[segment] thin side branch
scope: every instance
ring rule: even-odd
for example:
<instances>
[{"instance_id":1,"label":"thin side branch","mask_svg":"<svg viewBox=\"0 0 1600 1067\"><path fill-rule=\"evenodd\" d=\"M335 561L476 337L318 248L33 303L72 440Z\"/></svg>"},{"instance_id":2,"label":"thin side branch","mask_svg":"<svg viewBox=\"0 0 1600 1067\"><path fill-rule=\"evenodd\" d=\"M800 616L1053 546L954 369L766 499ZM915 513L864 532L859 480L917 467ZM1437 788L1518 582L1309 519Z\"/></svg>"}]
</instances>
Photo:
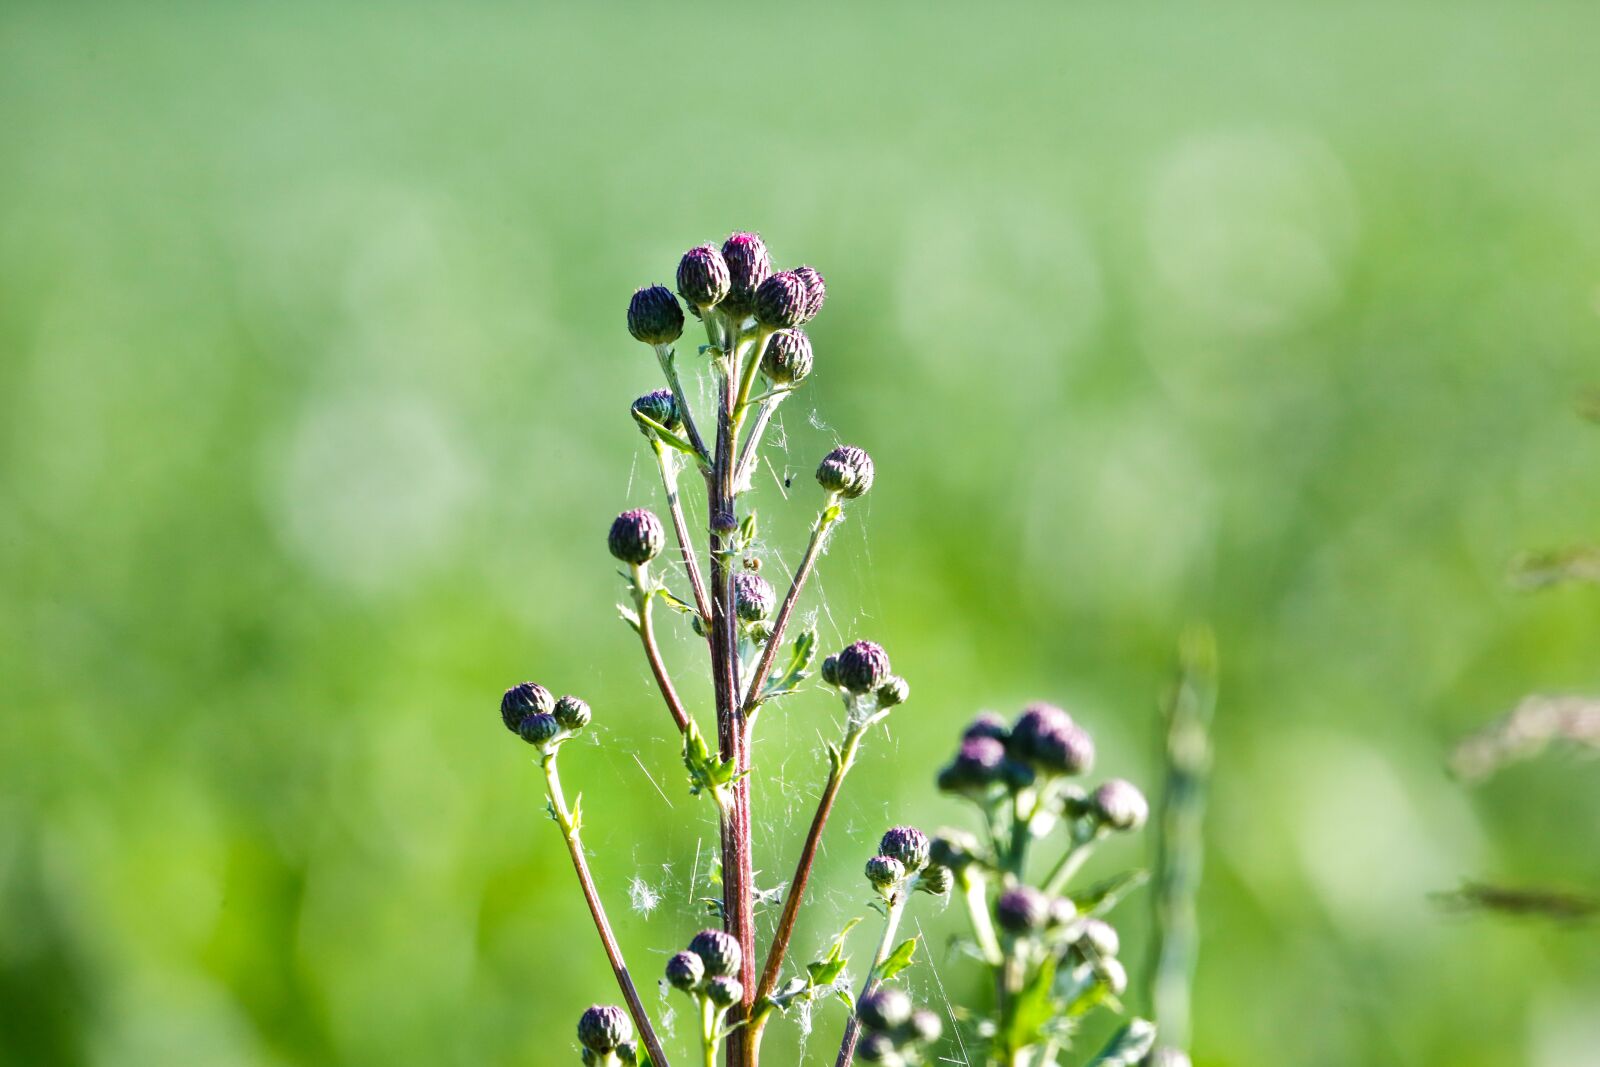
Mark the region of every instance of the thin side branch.
<instances>
[{"instance_id":1,"label":"thin side branch","mask_svg":"<svg viewBox=\"0 0 1600 1067\"><path fill-rule=\"evenodd\" d=\"M635 566L633 575L638 617L638 630L648 662L669 711L672 716L680 734L688 732L690 719L671 681L660 652L653 628L652 613L653 594L647 591L648 574L644 566Z\"/></svg>"},{"instance_id":2,"label":"thin side branch","mask_svg":"<svg viewBox=\"0 0 1600 1067\"><path fill-rule=\"evenodd\" d=\"M840 515L836 494L829 493L815 524L805 552L796 570L791 584L774 622L771 634L754 671L745 697L744 711L747 716L761 703L761 695L800 593L812 570L829 531Z\"/></svg>"},{"instance_id":3,"label":"thin side branch","mask_svg":"<svg viewBox=\"0 0 1600 1067\"><path fill-rule=\"evenodd\" d=\"M657 460L667 498L670 516L691 587L696 607L708 633L711 616L711 607L699 565L698 559L688 532L681 501L675 464L659 441L652 440L652 444Z\"/></svg>"}]
</instances>

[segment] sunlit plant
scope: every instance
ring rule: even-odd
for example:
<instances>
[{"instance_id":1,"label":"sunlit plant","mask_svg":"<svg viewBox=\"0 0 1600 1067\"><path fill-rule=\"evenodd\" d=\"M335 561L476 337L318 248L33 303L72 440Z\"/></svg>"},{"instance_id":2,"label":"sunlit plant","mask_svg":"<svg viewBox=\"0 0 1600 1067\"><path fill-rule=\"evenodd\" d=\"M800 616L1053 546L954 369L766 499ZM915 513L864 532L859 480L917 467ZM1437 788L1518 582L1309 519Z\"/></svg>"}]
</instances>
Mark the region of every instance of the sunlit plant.
<instances>
[{"instance_id":1,"label":"sunlit plant","mask_svg":"<svg viewBox=\"0 0 1600 1067\"><path fill-rule=\"evenodd\" d=\"M636 635L679 739L688 791L714 804L721 831L719 929L705 929L666 962L664 980L691 999L703 1064L755 1067L769 1023L796 1008L841 1000L848 1010L835 1063L917 1064L936 1060L943 1042L997 1064L1045 1067L1062 1062L1081 1016L1099 1005L1115 1006L1128 978L1117 957L1118 937L1102 916L1136 880L1126 877L1077 894L1068 885L1096 843L1108 834L1138 830L1147 818L1145 798L1129 783L1113 780L1088 791L1076 781L1091 768L1094 751L1089 735L1061 709L1035 704L1010 724L985 714L968 726L955 757L938 775L938 787L970 800L979 811L982 839L949 832L932 837L909 825L889 828L864 864L866 887L882 921L858 987L849 985L846 926L821 959L792 968L787 954L831 812L866 737L911 695L880 644L859 639L824 659L814 674L843 704L838 740L826 744L828 774L767 944L757 945L751 802L754 734L765 708L812 690L818 633L796 623L796 608L831 534L874 483L874 461L857 446L836 447L816 467L821 494L806 546L782 596L759 572L757 516L749 501L763 438L779 405L811 374L815 354L804 326L820 313L827 293L822 275L810 266L774 272L764 241L753 233L734 233L722 245L691 248L677 267L677 295L659 284L635 291L626 313L629 333L654 351L667 387L636 398L630 409L662 480L668 522L645 509L624 510L612 523L606 541L624 580L623 619ZM579 806L568 801L557 766L563 745L586 730L593 716L586 702L526 681L507 690L500 705L504 725L534 748L545 779L549 815L559 829L626 1007L596 1005L583 1013L576 1030L584 1064L667 1064L669 1058L617 943L585 855ZM956 895L972 921L971 956L993 976L993 1002L950 1011L956 1026L949 1036L938 1014L913 1004L899 977L917 959L918 939L900 937L902 918L918 893L937 906ZM658 625L686 625L706 648L715 706L710 720L682 700L662 653ZM686 324L684 306L706 329L695 370L710 376L712 409L697 416L688 403L677 347ZM1154 1040L1150 1025L1135 1019L1092 1061L1107 1066L1143 1062ZM686 519L679 482L686 471L705 487L707 528L697 543ZM1051 850L1048 872L1035 879L1029 859Z\"/></svg>"}]
</instances>

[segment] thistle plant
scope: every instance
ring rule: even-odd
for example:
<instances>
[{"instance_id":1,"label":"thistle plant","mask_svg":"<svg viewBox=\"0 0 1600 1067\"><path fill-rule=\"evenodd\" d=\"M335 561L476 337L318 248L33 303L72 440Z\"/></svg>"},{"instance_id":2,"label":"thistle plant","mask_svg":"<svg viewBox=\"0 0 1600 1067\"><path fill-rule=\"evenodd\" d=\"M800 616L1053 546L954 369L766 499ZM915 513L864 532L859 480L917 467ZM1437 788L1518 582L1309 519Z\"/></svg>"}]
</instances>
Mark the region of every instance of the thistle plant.
<instances>
[{"instance_id":1,"label":"thistle plant","mask_svg":"<svg viewBox=\"0 0 1600 1067\"><path fill-rule=\"evenodd\" d=\"M1127 880L1069 899L1064 889L1097 840L1143 825L1145 800L1130 784L1112 781L1089 793L1070 781L1089 769L1094 746L1065 713L1040 704L1010 725L985 717L970 727L955 760L939 775L939 786L973 800L983 815L989 844L953 835L932 838L913 826L890 827L864 865L865 889L882 919L877 945L858 986L851 988L846 926L823 957L797 968L788 953L833 808L871 731L911 697L911 685L893 672L889 651L869 639L854 640L818 663L818 632L797 620L797 609L833 532L875 482L874 460L861 448L842 444L819 459L810 536L794 569L777 585L762 573L753 487L763 439L782 403L811 376L816 356L805 327L823 310L827 285L813 266L776 271L760 236L737 232L721 244L692 247L677 265L676 292L659 284L637 289L627 307L627 330L655 356L665 387L635 398L629 409L662 482L667 522L648 509L625 509L612 521L605 540L623 581L622 618L636 636L677 737L688 791L711 805L720 834L721 928L702 931L666 962L663 980L694 1003L702 1064L755 1067L768 1024L794 1008L838 1001L849 1006L835 1064L930 1062L944 1028L936 1014L916 1007L896 978L913 963L919 939L900 937L902 920L919 894L936 907L958 894L973 920L978 956L995 974L993 1015L974 1009L962 1012L994 1063L1053 1065L1080 1014L1119 995L1126 983L1111 930L1098 918L1131 883ZM594 714L584 701L527 681L505 691L502 724L534 749L545 780L548 814L559 830L625 1007L594 1006L584 1013L577 1030L584 1064L669 1064L668 1057L610 925L582 843L580 807L567 801L557 764L564 745L589 727ZM833 692L843 708L837 741L826 742L827 775L767 943L757 944L751 793L758 782L752 754L756 728L765 708L817 689ZM713 706L693 708L679 694L657 627L684 627L707 651ZM1040 887L1026 884L1029 847L1055 826L1067 827L1068 846ZM684 483L704 487L704 530L692 532L682 496ZM690 373L709 384L710 410L693 411L683 379ZM1130 1055L1149 1048L1145 1026L1118 1045ZM705 344L691 348L682 339L692 318L705 330Z\"/></svg>"}]
</instances>

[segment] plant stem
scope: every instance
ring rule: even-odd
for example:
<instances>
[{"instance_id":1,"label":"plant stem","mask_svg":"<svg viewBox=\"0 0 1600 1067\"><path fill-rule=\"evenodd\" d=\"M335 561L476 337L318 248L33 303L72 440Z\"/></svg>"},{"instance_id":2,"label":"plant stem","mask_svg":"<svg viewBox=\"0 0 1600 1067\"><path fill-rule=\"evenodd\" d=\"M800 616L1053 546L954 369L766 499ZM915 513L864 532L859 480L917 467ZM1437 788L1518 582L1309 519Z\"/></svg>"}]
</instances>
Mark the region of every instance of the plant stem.
<instances>
[{"instance_id":1,"label":"plant stem","mask_svg":"<svg viewBox=\"0 0 1600 1067\"><path fill-rule=\"evenodd\" d=\"M701 996L701 1032L702 1054L704 1067L716 1067L718 1036L718 1010L708 997Z\"/></svg>"},{"instance_id":2,"label":"plant stem","mask_svg":"<svg viewBox=\"0 0 1600 1067\"><path fill-rule=\"evenodd\" d=\"M1065 854L1060 859L1043 884L1043 891L1051 896L1060 894L1067 884L1077 873L1092 853L1094 847L1105 833L1097 829L1089 838L1075 838Z\"/></svg>"},{"instance_id":3,"label":"plant stem","mask_svg":"<svg viewBox=\"0 0 1600 1067\"><path fill-rule=\"evenodd\" d=\"M649 1054L652 1064L667 1067L667 1059L634 985L606 915L584 855L578 825L566 803L556 766L556 758L553 752L542 758L541 765L545 775L551 807L560 828L591 915L636 1029Z\"/></svg>"},{"instance_id":4,"label":"plant stem","mask_svg":"<svg viewBox=\"0 0 1600 1067\"><path fill-rule=\"evenodd\" d=\"M970 869L963 869L959 876L963 899L975 935L986 962L998 968L1003 961L1002 951L989 912L986 889L986 879L973 876Z\"/></svg>"},{"instance_id":5,"label":"plant stem","mask_svg":"<svg viewBox=\"0 0 1600 1067\"><path fill-rule=\"evenodd\" d=\"M755 1004L760 1005L776 986L814 864L824 829L846 776L854 761L862 737L870 726L870 722L849 728L838 756L831 766L829 776L815 812L789 887L755 995ZM758 1041L771 1012L762 1012L751 1021L752 1041Z\"/></svg>"},{"instance_id":6,"label":"plant stem","mask_svg":"<svg viewBox=\"0 0 1600 1067\"><path fill-rule=\"evenodd\" d=\"M849 1067L852 1061L860 1030L859 1012L862 1002L876 987L878 971L892 950L898 928L910 890L909 886L903 886L889 903L884 931L870 969L856 1000L856 1009L848 1021L834 1067Z\"/></svg>"},{"instance_id":7,"label":"plant stem","mask_svg":"<svg viewBox=\"0 0 1600 1067\"><path fill-rule=\"evenodd\" d=\"M831 528L841 515L836 494L829 493L815 523L805 552L796 570L788 591L773 624L772 633L752 674L750 684L744 700L744 711L747 716L761 703L761 691L768 677L796 603Z\"/></svg>"},{"instance_id":8,"label":"plant stem","mask_svg":"<svg viewBox=\"0 0 1600 1067\"><path fill-rule=\"evenodd\" d=\"M704 622L709 623L711 616L711 608L702 577L697 557L689 536L679 493L676 463L659 441L652 440L652 445L658 464L667 498L670 516L692 590L696 608Z\"/></svg>"},{"instance_id":9,"label":"plant stem","mask_svg":"<svg viewBox=\"0 0 1600 1067\"><path fill-rule=\"evenodd\" d=\"M689 717L673 686L660 653L653 629L652 612L653 593L648 590L649 579L647 565L634 565L632 569L635 601L639 623L638 630L650 667L666 704L680 733L686 733L689 727Z\"/></svg>"},{"instance_id":10,"label":"plant stem","mask_svg":"<svg viewBox=\"0 0 1600 1067\"><path fill-rule=\"evenodd\" d=\"M741 490L749 488L753 477L753 468L760 441L778 405L786 394L779 393L767 397L762 401L756 419L741 449L737 463L735 483Z\"/></svg>"},{"instance_id":11,"label":"plant stem","mask_svg":"<svg viewBox=\"0 0 1600 1067\"><path fill-rule=\"evenodd\" d=\"M657 345L655 348L661 368L676 401L690 443L703 460L709 458L691 411L676 368L675 352L671 345Z\"/></svg>"}]
</instances>

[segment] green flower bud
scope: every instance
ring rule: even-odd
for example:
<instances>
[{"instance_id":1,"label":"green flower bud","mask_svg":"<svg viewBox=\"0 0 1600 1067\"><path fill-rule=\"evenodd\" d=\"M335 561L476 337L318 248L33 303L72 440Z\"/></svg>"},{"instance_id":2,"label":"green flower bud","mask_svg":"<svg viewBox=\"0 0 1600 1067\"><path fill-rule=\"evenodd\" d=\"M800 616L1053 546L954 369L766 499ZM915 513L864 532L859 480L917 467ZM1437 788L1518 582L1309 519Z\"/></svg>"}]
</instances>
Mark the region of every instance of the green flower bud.
<instances>
[{"instance_id":1,"label":"green flower bud","mask_svg":"<svg viewBox=\"0 0 1600 1067\"><path fill-rule=\"evenodd\" d=\"M676 432L682 427L682 417L674 394L668 389L661 389L642 395L633 402L630 409L633 413L642 415L669 430ZM651 431L645 424L636 423L641 431L648 435Z\"/></svg>"},{"instance_id":2,"label":"green flower bud","mask_svg":"<svg viewBox=\"0 0 1600 1067\"><path fill-rule=\"evenodd\" d=\"M899 826L891 829L884 834L880 842L879 854L893 858L901 862L908 873L915 873L927 865L929 860L930 842L926 834L912 826Z\"/></svg>"},{"instance_id":3,"label":"green flower bud","mask_svg":"<svg viewBox=\"0 0 1600 1067\"><path fill-rule=\"evenodd\" d=\"M633 1037L632 1023L622 1009L614 1006L595 1005L586 1010L579 1019L577 1034L580 1043L584 1048L601 1055L615 1051L619 1046Z\"/></svg>"},{"instance_id":4,"label":"green flower bud","mask_svg":"<svg viewBox=\"0 0 1600 1067\"><path fill-rule=\"evenodd\" d=\"M706 929L695 935L689 945L689 951L700 957L708 974L714 976L730 976L738 973L742 960L741 948L737 939L722 930Z\"/></svg>"},{"instance_id":5,"label":"green flower bud","mask_svg":"<svg viewBox=\"0 0 1600 1067\"><path fill-rule=\"evenodd\" d=\"M573 732L577 732L587 726L592 719L591 709L586 702L574 696L566 695L556 702L552 714L562 729Z\"/></svg>"},{"instance_id":6,"label":"green flower bud","mask_svg":"<svg viewBox=\"0 0 1600 1067\"><path fill-rule=\"evenodd\" d=\"M896 986L880 985L861 999L858 1009L858 1014L863 1026L874 1031L894 1031L909 1022L913 1013L913 1004L908 994Z\"/></svg>"},{"instance_id":7,"label":"green flower bud","mask_svg":"<svg viewBox=\"0 0 1600 1067\"><path fill-rule=\"evenodd\" d=\"M734 578L736 612L739 618L747 622L757 622L767 618L776 606L776 594L771 584L757 574L749 572L742 572Z\"/></svg>"},{"instance_id":8,"label":"green flower bud","mask_svg":"<svg viewBox=\"0 0 1600 1067\"><path fill-rule=\"evenodd\" d=\"M665 532L661 522L652 512L644 509L636 509L621 513L613 523L608 534L608 547L614 557L625 563L641 565L655 558L663 548L665 541Z\"/></svg>"},{"instance_id":9,"label":"green flower bud","mask_svg":"<svg viewBox=\"0 0 1600 1067\"><path fill-rule=\"evenodd\" d=\"M1114 958L1105 958L1100 960L1095 969L1098 980L1107 987L1112 996L1119 997L1125 993L1128 987L1128 977L1126 969L1120 961Z\"/></svg>"},{"instance_id":10,"label":"green flower bud","mask_svg":"<svg viewBox=\"0 0 1600 1067\"><path fill-rule=\"evenodd\" d=\"M1058 896L1050 900L1048 923L1049 927L1062 927L1073 921L1078 915L1075 903L1067 897Z\"/></svg>"},{"instance_id":11,"label":"green flower bud","mask_svg":"<svg viewBox=\"0 0 1600 1067\"><path fill-rule=\"evenodd\" d=\"M501 708L503 724L512 732L518 733L524 719L532 714L551 712L555 703L552 694L544 687L532 682L524 682L509 688L503 695Z\"/></svg>"},{"instance_id":12,"label":"green flower bud","mask_svg":"<svg viewBox=\"0 0 1600 1067\"><path fill-rule=\"evenodd\" d=\"M679 295L699 313L718 304L728 294L731 283L728 264L714 245L703 245L690 249L680 260L676 277Z\"/></svg>"},{"instance_id":13,"label":"green flower bud","mask_svg":"<svg viewBox=\"0 0 1600 1067\"><path fill-rule=\"evenodd\" d=\"M691 991L699 987L705 978L705 966L700 956L690 951L676 953L668 960L665 972L666 979L674 987L683 991Z\"/></svg>"},{"instance_id":14,"label":"green flower bud","mask_svg":"<svg viewBox=\"0 0 1600 1067\"><path fill-rule=\"evenodd\" d=\"M811 343L804 331L797 328L778 330L771 335L762 356L761 370L769 380L777 384L797 384L809 375L813 365L814 355Z\"/></svg>"},{"instance_id":15,"label":"green flower bud","mask_svg":"<svg viewBox=\"0 0 1600 1067\"><path fill-rule=\"evenodd\" d=\"M865 451L855 446L840 446L829 452L817 469L817 480L824 489L848 499L858 498L871 488L875 474L873 462Z\"/></svg>"},{"instance_id":16,"label":"green flower bud","mask_svg":"<svg viewBox=\"0 0 1600 1067\"><path fill-rule=\"evenodd\" d=\"M554 715L549 713L538 713L524 718L518 733L524 741L537 747L544 747L561 732L561 727Z\"/></svg>"},{"instance_id":17,"label":"green flower bud","mask_svg":"<svg viewBox=\"0 0 1600 1067\"><path fill-rule=\"evenodd\" d=\"M841 685L839 677L839 658L833 654L824 658L820 670L821 677L826 684L837 687Z\"/></svg>"},{"instance_id":18,"label":"green flower bud","mask_svg":"<svg viewBox=\"0 0 1600 1067\"><path fill-rule=\"evenodd\" d=\"M937 896L946 896L952 891L954 884L954 874L950 868L943 866L929 866L919 877L917 890Z\"/></svg>"},{"instance_id":19,"label":"green flower bud","mask_svg":"<svg viewBox=\"0 0 1600 1067\"><path fill-rule=\"evenodd\" d=\"M627 314L628 331L638 340L651 345L669 345L681 336L684 324L683 311L670 290L663 286L657 285L637 289L630 301Z\"/></svg>"},{"instance_id":20,"label":"green flower bud","mask_svg":"<svg viewBox=\"0 0 1600 1067\"><path fill-rule=\"evenodd\" d=\"M706 986L706 995L713 1004L724 1009L740 1002L743 997L743 985L738 979L730 976L719 976L710 980Z\"/></svg>"},{"instance_id":21,"label":"green flower bud","mask_svg":"<svg viewBox=\"0 0 1600 1067\"><path fill-rule=\"evenodd\" d=\"M1116 831L1132 831L1141 828L1146 822L1149 812L1148 804L1142 792L1130 782L1122 779L1111 779L1099 786L1089 798L1090 808L1096 820L1104 826Z\"/></svg>"},{"instance_id":22,"label":"green flower bud","mask_svg":"<svg viewBox=\"0 0 1600 1067\"><path fill-rule=\"evenodd\" d=\"M881 892L891 891L903 881L906 875L906 869L898 859L880 854L868 860L865 866L866 878L873 887Z\"/></svg>"},{"instance_id":23,"label":"green flower bud","mask_svg":"<svg viewBox=\"0 0 1600 1067\"><path fill-rule=\"evenodd\" d=\"M909 697L909 684L902 678L898 676L889 676L877 689L875 695L880 708L888 708L897 706L904 703Z\"/></svg>"},{"instance_id":24,"label":"green flower bud","mask_svg":"<svg viewBox=\"0 0 1600 1067\"><path fill-rule=\"evenodd\" d=\"M800 325L804 319L807 295L807 289L804 281L792 271L784 271L770 275L756 290L754 296L754 312L758 322L769 329L788 329Z\"/></svg>"},{"instance_id":25,"label":"green flower bud","mask_svg":"<svg viewBox=\"0 0 1600 1067\"><path fill-rule=\"evenodd\" d=\"M617 1047L616 1054L621 1063L627 1067L634 1067L638 1062L637 1043L632 1041L625 1041Z\"/></svg>"}]
</instances>

